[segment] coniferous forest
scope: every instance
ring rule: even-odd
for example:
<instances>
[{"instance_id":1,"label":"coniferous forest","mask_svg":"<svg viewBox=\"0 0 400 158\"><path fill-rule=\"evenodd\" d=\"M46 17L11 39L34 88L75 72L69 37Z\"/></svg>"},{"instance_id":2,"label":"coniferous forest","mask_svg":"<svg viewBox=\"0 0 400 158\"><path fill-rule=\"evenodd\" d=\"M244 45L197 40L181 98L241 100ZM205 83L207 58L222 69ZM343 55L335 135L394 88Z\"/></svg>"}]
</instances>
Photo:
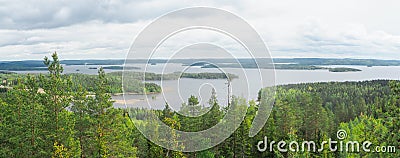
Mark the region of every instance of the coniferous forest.
<instances>
[{"instance_id":1,"label":"coniferous forest","mask_svg":"<svg viewBox=\"0 0 400 158\"><path fill-rule=\"evenodd\" d=\"M97 76L89 79L71 76L63 73L63 68L56 54L51 59L45 58L43 63L47 66L48 74L44 75L24 75L16 76L12 88L0 92L0 157L175 157L214 157L218 158L243 157L392 157L400 157L400 81L381 80L352 82L305 83L277 86L274 106L266 124L256 136L248 137L252 121L257 113L257 109L264 103L263 92L268 89L260 89L258 100L248 101L242 98L233 96L230 105L220 105L214 91L207 107L199 104L199 99L194 96L190 97L180 110L184 113L199 112L207 112L200 117L185 117L173 111L168 104L163 110L153 110L163 122L173 128L183 131L199 131L210 127L218 123L225 114L229 106L233 106L239 110L247 110L244 120L232 135L220 144L207 150L189 153L167 150L147 140L137 129L133 121L140 121L149 113L150 109L115 109L109 92L120 92L112 88L113 83L101 67ZM395 148L395 153L383 152L368 152L364 151L354 152L331 151L321 143L330 138L337 140L337 130L345 130L347 134L346 140L363 142L368 140L372 143L371 150L378 146L391 146ZM258 142L263 140L266 135L270 140L290 142L295 141L315 141L317 149L325 147L323 151L290 151L282 152L277 150L260 152L257 148ZM158 132L156 127L142 123L156 135L175 134ZM155 85L150 86L151 91L159 91ZM208 141L199 138L198 141Z\"/></svg>"}]
</instances>

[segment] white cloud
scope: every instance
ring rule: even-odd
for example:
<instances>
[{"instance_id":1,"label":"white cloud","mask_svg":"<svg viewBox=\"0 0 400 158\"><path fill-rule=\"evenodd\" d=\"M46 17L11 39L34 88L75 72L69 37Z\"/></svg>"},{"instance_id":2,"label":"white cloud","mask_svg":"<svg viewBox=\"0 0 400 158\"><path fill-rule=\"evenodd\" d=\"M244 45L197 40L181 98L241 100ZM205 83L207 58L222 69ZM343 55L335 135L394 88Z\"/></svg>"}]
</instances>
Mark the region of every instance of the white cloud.
<instances>
[{"instance_id":1,"label":"white cloud","mask_svg":"<svg viewBox=\"0 0 400 158\"><path fill-rule=\"evenodd\" d=\"M58 51L62 58L67 59L79 59L86 58L90 59L107 58L124 58L134 36L147 22L127 23L123 24L109 23L105 23L97 21L91 21L85 23L64 27L49 29L19 30L1 30L0 35L6 35L0 42L0 53L7 60L40 59L54 51ZM17 54L26 54L24 55L19 55Z\"/></svg>"},{"instance_id":2,"label":"white cloud","mask_svg":"<svg viewBox=\"0 0 400 158\"><path fill-rule=\"evenodd\" d=\"M4 1L0 0L0 48L1 60L41 59L52 51L58 51L63 59L100 58L124 58L133 38L152 20L158 16L178 8L201 5L226 9L242 17L252 25L259 32L270 48L274 57L343 57L368 58L400 59L400 23L398 6L400 2L392 0L384 1L347 1L343 0L329 1L308 0L300 1L295 0L281 1L258 1L254 0L242 1L214 1L208 0L196 2L173 0L154 0L150 1L140 0L135 1L115 0L65 1ZM221 38L205 34L200 34L201 40L209 40L234 48L234 44ZM175 43L179 43L179 38L176 39ZM169 47L163 50L171 50Z\"/></svg>"}]
</instances>

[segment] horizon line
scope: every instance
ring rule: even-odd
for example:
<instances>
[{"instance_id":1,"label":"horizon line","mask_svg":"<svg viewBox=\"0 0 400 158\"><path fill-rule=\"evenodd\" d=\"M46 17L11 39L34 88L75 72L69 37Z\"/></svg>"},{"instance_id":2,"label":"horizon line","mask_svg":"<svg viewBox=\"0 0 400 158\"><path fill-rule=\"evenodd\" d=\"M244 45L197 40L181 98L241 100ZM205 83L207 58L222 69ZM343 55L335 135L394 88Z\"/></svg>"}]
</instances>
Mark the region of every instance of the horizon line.
<instances>
[{"instance_id":1,"label":"horizon line","mask_svg":"<svg viewBox=\"0 0 400 158\"><path fill-rule=\"evenodd\" d=\"M257 59L348 59L367 60L384 60L391 61L389 60L396 61L400 61L400 59L388 59L370 58L357 58L347 57L343 58L335 57L274 57L272 58L254 58ZM173 59L163 58L159 58L149 59L152 60L187 60L206 59L255 59L253 58L241 57L239 58L183 58ZM83 60L126 60L126 59L120 58L114 58L110 59L110 58L93 59L87 58L89 59L64 59L59 61L69 61L78 60L76 61ZM4 62L21 61L43 61L43 59L39 60L40 59L26 59L24 60L0 60L0 62ZM129 60L148 60L146 59L128 59Z\"/></svg>"}]
</instances>

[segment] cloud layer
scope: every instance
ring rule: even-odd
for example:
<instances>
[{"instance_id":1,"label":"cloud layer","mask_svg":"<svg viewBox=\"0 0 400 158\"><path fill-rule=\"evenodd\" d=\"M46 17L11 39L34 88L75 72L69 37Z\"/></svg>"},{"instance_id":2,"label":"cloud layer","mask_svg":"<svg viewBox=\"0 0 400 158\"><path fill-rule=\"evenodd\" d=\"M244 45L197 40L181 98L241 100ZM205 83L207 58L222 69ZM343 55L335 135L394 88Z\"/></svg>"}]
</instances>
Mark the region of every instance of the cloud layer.
<instances>
[{"instance_id":1,"label":"cloud layer","mask_svg":"<svg viewBox=\"0 0 400 158\"><path fill-rule=\"evenodd\" d=\"M400 5L398 1L351 1L340 0L327 2L321 2L317 0L294 1L265 1L261 3L255 0L243 1L221 1L215 2L208 0L198 3L174 0L157 0L149 1L141 0L133 1L123 0L55 1L47 0L38 2L33 0L23 1L6 1L0 0L0 48L1 60L13 60L40 59L51 52L58 51L62 59L77 59L124 58L134 37L148 24L157 17L175 9L194 6L208 6L226 9L242 17L252 25L261 35L270 49L273 57L328 57L345 58L349 57L360 58L400 59L400 14L396 6ZM218 45L225 45L232 51L241 51L234 43L221 37L210 34L198 34L199 40L204 41L210 40ZM184 37L172 38L169 43L179 43ZM174 51L175 47L166 47L162 51Z\"/></svg>"}]
</instances>

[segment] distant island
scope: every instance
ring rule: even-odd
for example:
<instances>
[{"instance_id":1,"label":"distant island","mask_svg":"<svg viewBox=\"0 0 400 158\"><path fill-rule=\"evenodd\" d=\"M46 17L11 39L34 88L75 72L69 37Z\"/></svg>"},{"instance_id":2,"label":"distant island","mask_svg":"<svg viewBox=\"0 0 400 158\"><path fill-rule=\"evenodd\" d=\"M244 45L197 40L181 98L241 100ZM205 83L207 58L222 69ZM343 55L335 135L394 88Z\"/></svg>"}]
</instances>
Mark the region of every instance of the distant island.
<instances>
[{"instance_id":1,"label":"distant island","mask_svg":"<svg viewBox=\"0 0 400 158\"><path fill-rule=\"evenodd\" d=\"M362 70L354 68L339 67L335 68L329 68L328 70L331 72L353 72L362 71Z\"/></svg>"},{"instance_id":2,"label":"distant island","mask_svg":"<svg viewBox=\"0 0 400 158\"><path fill-rule=\"evenodd\" d=\"M228 79L228 78L232 80L233 79L238 78L238 76L234 74L228 73L210 73L206 72L200 73L184 73L178 72L162 74L151 73L149 72L144 73L140 72L126 72L128 75L133 77L133 79L142 80L144 77L146 81L151 81L170 80L176 80L180 78L184 78L201 79ZM123 72L119 71L117 72L116 72L107 73L113 76L122 76Z\"/></svg>"},{"instance_id":3,"label":"distant island","mask_svg":"<svg viewBox=\"0 0 400 158\"><path fill-rule=\"evenodd\" d=\"M123 66L104 66L103 69L119 70L123 70L124 68ZM125 67L126 70L127 69L131 70L136 69L141 69L138 67Z\"/></svg>"},{"instance_id":4,"label":"distant island","mask_svg":"<svg viewBox=\"0 0 400 158\"><path fill-rule=\"evenodd\" d=\"M260 68L263 69L275 69L294 70L313 70L328 69L325 67L310 65L292 64L283 64L275 63L274 65L272 64L263 64L265 65L259 64L261 65L253 64L245 64L233 63L225 64L227 63L223 63L221 64L216 65L210 64L206 64L199 66L202 68L237 68L256 69ZM201 64L196 64L199 65Z\"/></svg>"},{"instance_id":5,"label":"distant island","mask_svg":"<svg viewBox=\"0 0 400 158\"><path fill-rule=\"evenodd\" d=\"M262 58L253 59L247 58L241 58L237 59L173 59L169 60L165 59L153 59L149 60L145 59L131 59L126 61L133 64L146 64L153 65L167 63L172 63L181 64L184 66L199 66L202 68L213 68L217 67L224 68L246 68L250 69L254 68L269 69L275 68L276 69L299 70L314 70L327 69L332 72L341 72L356 71L351 68L341 69L334 69L330 70L323 66L334 65L344 65L365 66L369 67L376 66L400 66L400 60L389 60L367 59L353 59L347 58L343 59L331 58L276 58L272 59ZM44 67L43 62L39 60L29 60L25 61L0 61L0 71L43 71L48 69ZM114 59L110 60L65 60L61 61L61 64L66 65L102 65L104 69L117 70L123 70L123 66L126 60L118 59ZM129 67L129 69L140 69L137 67ZM86 69L95 69L97 68L92 66Z\"/></svg>"}]
</instances>

